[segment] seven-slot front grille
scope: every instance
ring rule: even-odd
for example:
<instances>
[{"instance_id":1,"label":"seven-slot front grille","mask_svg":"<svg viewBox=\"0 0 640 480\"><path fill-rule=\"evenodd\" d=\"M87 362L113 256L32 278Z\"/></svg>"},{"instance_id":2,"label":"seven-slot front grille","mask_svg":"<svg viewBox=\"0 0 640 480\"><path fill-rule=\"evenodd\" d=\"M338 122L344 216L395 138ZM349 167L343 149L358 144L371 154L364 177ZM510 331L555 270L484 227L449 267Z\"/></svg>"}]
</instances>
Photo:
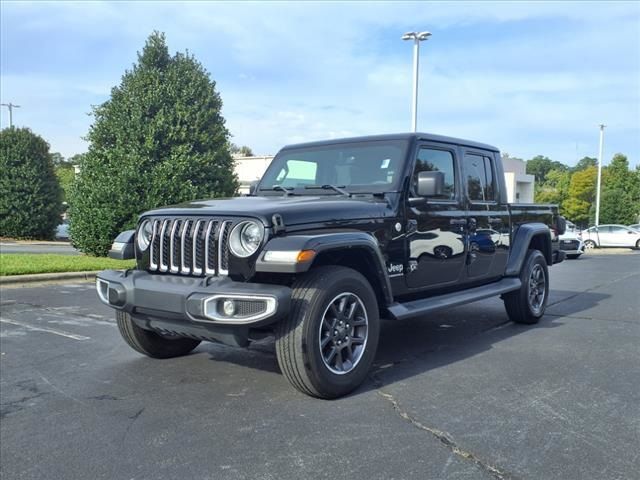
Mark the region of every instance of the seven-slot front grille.
<instances>
[{"instance_id":1,"label":"seven-slot front grille","mask_svg":"<svg viewBox=\"0 0 640 480\"><path fill-rule=\"evenodd\" d=\"M170 219L152 219L152 235L149 254L149 270L154 271L184 275L202 276L207 275L228 275L228 236L232 226L232 220L217 219L174 218Z\"/></svg>"}]
</instances>

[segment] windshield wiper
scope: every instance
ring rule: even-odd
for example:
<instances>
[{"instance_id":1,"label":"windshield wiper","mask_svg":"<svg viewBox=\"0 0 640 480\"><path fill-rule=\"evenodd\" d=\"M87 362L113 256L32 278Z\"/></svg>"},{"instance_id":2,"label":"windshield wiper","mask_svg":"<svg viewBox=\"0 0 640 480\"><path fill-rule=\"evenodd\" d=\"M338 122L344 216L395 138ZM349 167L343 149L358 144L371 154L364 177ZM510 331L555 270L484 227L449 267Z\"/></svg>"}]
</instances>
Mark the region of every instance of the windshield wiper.
<instances>
[{"instance_id":1,"label":"windshield wiper","mask_svg":"<svg viewBox=\"0 0 640 480\"><path fill-rule=\"evenodd\" d=\"M344 189L343 187L330 184L325 184L323 185L309 185L305 186L305 189L315 189L332 190L345 196L350 197L352 196L352 194Z\"/></svg>"},{"instance_id":2,"label":"windshield wiper","mask_svg":"<svg viewBox=\"0 0 640 480\"><path fill-rule=\"evenodd\" d=\"M281 191L285 193L285 196L294 195L293 188L292 186L288 188L281 185L274 185L273 187L269 188L260 188L260 191Z\"/></svg>"}]
</instances>

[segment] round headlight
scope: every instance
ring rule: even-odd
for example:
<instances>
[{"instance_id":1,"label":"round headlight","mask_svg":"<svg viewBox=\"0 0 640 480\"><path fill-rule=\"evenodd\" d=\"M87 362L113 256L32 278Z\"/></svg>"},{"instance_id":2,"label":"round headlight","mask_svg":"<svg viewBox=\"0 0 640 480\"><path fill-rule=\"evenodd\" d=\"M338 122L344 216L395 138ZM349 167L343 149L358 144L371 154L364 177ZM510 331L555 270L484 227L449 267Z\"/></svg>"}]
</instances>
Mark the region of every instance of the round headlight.
<instances>
[{"instance_id":1,"label":"round headlight","mask_svg":"<svg viewBox=\"0 0 640 480\"><path fill-rule=\"evenodd\" d=\"M231 232L229 239L229 246L232 252L235 256L243 258L248 257L255 253L258 249L264 237L264 228L259 224L253 221L247 221L237 224Z\"/></svg>"},{"instance_id":2,"label":"round headlight","mask_svg":"<svg viewBox=\"0 0 640 480\"><path fill-rule=\"evenodd\" d=\"M142 251L146 250L149 246L152 237L153 229L153 223L149 220L144 220L138 229L137 236L137 241L139 249Z\"/></svg>"}]
</instances>

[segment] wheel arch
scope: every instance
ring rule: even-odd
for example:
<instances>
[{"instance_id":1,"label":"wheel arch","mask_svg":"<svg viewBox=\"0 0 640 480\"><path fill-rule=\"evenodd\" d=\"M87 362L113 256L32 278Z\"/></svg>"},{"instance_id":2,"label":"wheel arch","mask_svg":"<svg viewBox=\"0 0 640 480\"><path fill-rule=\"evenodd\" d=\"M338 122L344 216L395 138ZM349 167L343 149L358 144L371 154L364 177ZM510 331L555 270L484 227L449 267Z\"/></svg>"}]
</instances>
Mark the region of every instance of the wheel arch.
<instances>
[{"instance_id":1,"label":"wheel arch","mask_svg":"<svg viewBox=\"0 0 640 480\"><path fill-rule=\"evenodd\" d=\"M342 232L317 235L296 235L274 238L267 243L256 264L256 272L291 273L303 273L315 267L327 265L337 265L351 268L362 274L370 283L382 308L387 306L393 302L390 283L385 267L385 263L375 238L369 234L362 232ZM312 261L304 263L289 263L265 262L264 257L267 251L301 251L303 250L313 250L315 255Z\"/></svg>"},{"instance_id":2,"label":"wheel arch","mask_svg":"<svg viewBox=\"0 0 640 480\"><path fill-rule=\"evenodd\" d=\"M548 266L553 265L553 255L550 231L546 224L534 222L519 226L514 235L505 274L508 276L518 276L529 249L535 249L540 251L544 256Z\"/></svg>"}]
</instances>

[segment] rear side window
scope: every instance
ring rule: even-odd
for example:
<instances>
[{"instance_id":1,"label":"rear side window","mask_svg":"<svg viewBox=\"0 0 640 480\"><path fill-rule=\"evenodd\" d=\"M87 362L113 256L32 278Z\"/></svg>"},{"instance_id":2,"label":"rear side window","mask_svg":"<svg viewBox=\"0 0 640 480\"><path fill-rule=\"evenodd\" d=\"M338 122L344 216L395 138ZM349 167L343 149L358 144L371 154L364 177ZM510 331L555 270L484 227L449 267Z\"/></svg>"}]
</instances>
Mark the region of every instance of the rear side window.
<instances>
[{"instance_id":1,"label":"rear side window","mask_svg":"<svg viewBox=\"0 0 640 480\"><path fill-rule=\"evenodd\" d=\"M444 182L443 195L437 198L448 199L454 199L456 194L455 189L455 177L454 160L453 155L450 151L433 149L424 147L419 149L414 171L413 176L413 185L414 191L416 190L418 173L422 171L441 171L444 175Z\"/></svg>"},{"instance_id":2,"label":"rear side window","mask_svg":"<svg viewBox=\"0 0 640 480\"><path fill-rule=\"evenodd\" d=\"M496 198L495 177L492 159L486 156L475 154L465 154L464 161L464 169L468 195L470 200L475 201L494 201Z\"/></svg>"}]
</instances>

